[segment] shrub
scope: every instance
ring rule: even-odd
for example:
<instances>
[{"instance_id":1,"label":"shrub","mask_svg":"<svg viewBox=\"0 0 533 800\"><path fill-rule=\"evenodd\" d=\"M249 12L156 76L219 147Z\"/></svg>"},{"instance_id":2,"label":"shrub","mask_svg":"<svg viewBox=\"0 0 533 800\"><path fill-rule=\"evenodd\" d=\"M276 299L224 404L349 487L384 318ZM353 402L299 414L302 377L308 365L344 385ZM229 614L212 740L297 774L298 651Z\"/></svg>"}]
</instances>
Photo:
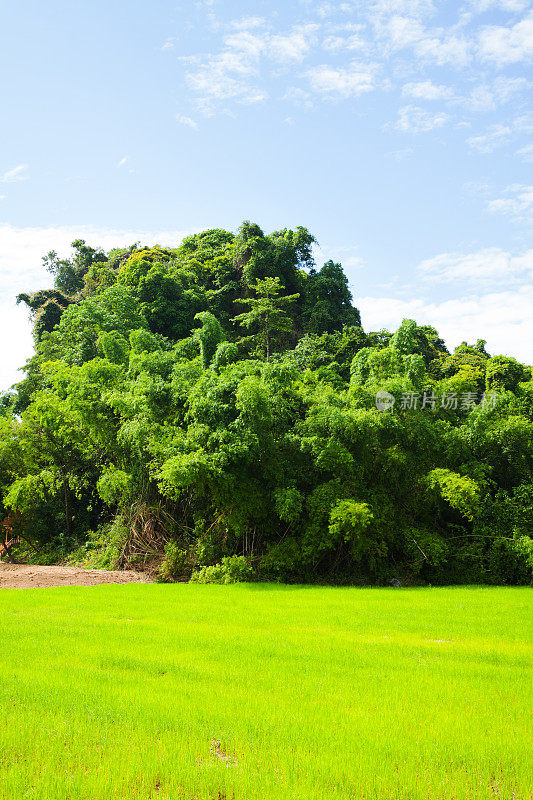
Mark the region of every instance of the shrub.
<instances>
[{"instance_id":1,"label":"shrub","mask_svg":"<svg viewBox=\"0 0 533 800\"><path fill-rule=\"evenodd\" d=\"M191 578L191 582L220 584L228 584L242 582L249 580L253 574L250 566L244 556L235 556L224 557L221 563L215 565L202 567L200 570L194 572Z\"/></svg>"},{"instance_id":2,"label":"shrub","mask_svg":"<svg viewBox=\"0 0 533 800\"><path fill-rule=\"evenodd\" d=\"M165 547L164 557L159 570L159 575L160 579L166 582L170 582L175 580L183 574L186 562L187 552L179 547L176 542L170 540Z\"/></svg>"},{"instance_id":3,"label":"shrub","mask_svg":"<svg viewBox=\"0 0 533 800\"><path fill-rule=\"evenodd\" d=\"M86 546L87 556L82 560L83 566L87 567L113 570L123 566L124 551L129 535L129 529L124 518L119 514L111 524L102 526L95 532L89 532L89 538Z\"/></svg>"}]
</instances>

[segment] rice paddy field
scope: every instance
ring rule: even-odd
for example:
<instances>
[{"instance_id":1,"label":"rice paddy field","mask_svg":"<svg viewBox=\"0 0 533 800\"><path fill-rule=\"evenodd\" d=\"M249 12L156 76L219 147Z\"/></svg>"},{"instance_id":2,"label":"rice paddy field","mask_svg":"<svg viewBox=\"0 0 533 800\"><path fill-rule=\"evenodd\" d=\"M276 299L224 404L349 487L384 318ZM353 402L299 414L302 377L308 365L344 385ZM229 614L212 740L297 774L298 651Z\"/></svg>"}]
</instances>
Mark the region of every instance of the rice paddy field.
<instances>
[{"instance_id":1,"label":"rice paddy field","mask_svg":"<svg viewBox=\"0 0 533 800\"><path fill-rule=\"evenodd\" d=\"M135 798L202 800L309 800L357 798L416 800L491 798L527 800L533 796L533 593L527 588L449 588L409 590L289 587L270 585L221 586L132 584L0 591L0 798L12 800L128 800Z\"/></svg>"}]
</instances>

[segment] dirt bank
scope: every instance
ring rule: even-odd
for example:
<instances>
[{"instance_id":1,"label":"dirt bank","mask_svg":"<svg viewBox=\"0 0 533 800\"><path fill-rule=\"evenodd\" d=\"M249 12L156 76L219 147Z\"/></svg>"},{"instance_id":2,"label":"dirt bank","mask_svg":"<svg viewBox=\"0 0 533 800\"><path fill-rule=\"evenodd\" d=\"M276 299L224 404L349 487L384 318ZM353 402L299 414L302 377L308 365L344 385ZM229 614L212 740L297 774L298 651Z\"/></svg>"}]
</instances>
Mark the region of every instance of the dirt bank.
<instances>
[{"instance_id":1,"label":"dirt bank","mask_svg":"<svg viewBox=\"0 0 533 800\"><path fill-rule=\"evenodd\" d=\"M9 588L37 588L56 587L70 585L88 586L113 583L122 584L136 582L149 582L149 578L145 574L129 571L87 570L74 567L27 565L19 565L0 562L0 589Z\"/></svg>"}]
</instances>

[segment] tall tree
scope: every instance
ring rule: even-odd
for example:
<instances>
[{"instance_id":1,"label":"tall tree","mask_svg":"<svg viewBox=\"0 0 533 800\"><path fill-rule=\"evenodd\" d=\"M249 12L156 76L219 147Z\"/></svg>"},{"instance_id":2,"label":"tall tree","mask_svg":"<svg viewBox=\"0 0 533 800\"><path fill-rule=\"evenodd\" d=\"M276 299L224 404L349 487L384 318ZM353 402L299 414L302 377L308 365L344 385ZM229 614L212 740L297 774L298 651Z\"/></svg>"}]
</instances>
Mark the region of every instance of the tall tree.
<instances>
[{"instance_id":1,"label":"tall tree","mask_svg":"<svg viewBox=\"0 0 533 800\"><path fill-rule=\"evenodd\" d=\"M257 279L253 287L257 296L253 298L245 298L236 302L249 306L250 310L235 317L234 321L249 329L254 327L258 328L258 337L261 344L264 348L267 362L269 361L273 340L291 331L292 327L292 321L289 315L284 309L299 298L299 293L281 296L282 286L279 278L268 277L263 280Z\"/></svg>"},{"instance_id":2,"label":"tall tree","mask_svg":"<svg viewBox=\"0 0 533 800\"><path fill-rule=\"evenodd\" d=\"M330 260L317 272L312 270L305 284L305 303L303 313L303 323L305 332L320 334L341 330L345 326L360 326L361 322L359 311L352 306L352 296L348 286L348 280L341 265Z\"/></svg>"}]
</instances>

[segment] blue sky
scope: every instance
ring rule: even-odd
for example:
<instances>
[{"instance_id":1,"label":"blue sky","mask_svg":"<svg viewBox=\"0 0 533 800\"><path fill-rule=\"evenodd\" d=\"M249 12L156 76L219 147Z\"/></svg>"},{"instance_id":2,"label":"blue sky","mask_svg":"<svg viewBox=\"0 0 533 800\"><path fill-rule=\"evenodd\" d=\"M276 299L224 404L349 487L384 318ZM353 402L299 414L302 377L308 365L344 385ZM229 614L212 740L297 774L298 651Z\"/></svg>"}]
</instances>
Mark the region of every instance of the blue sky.
<instances>
[{"instance_id":1,"label":"blue sky","mask_svg":"<svg viewBox=\"0 0 533 800\"><path fill-rule=\"evenodd\" d=\"M464 339L487 338L489 349L533 362L532 138L531 65L533 54L533 11L528 0L466 0L462 3L425 0L293 0L249 3L212 0L193 2L33 2L18 0L0 11L0 66L3 88L0 109L0 332L4 344L0 364L0 389L16 380L16 369L32 351L26 312L12 302L17 291L40 288L48 282L39 257L52 248L67 255L69 241L80 236L105 247L137 240L176 244L184 234L213 226L235 230L244 219L256 220L266 231L305 224L320 242L317 258L342 260L366 329L393 328L406 316L435 324L452 347Z\"/></svg>"}]
</instances>

